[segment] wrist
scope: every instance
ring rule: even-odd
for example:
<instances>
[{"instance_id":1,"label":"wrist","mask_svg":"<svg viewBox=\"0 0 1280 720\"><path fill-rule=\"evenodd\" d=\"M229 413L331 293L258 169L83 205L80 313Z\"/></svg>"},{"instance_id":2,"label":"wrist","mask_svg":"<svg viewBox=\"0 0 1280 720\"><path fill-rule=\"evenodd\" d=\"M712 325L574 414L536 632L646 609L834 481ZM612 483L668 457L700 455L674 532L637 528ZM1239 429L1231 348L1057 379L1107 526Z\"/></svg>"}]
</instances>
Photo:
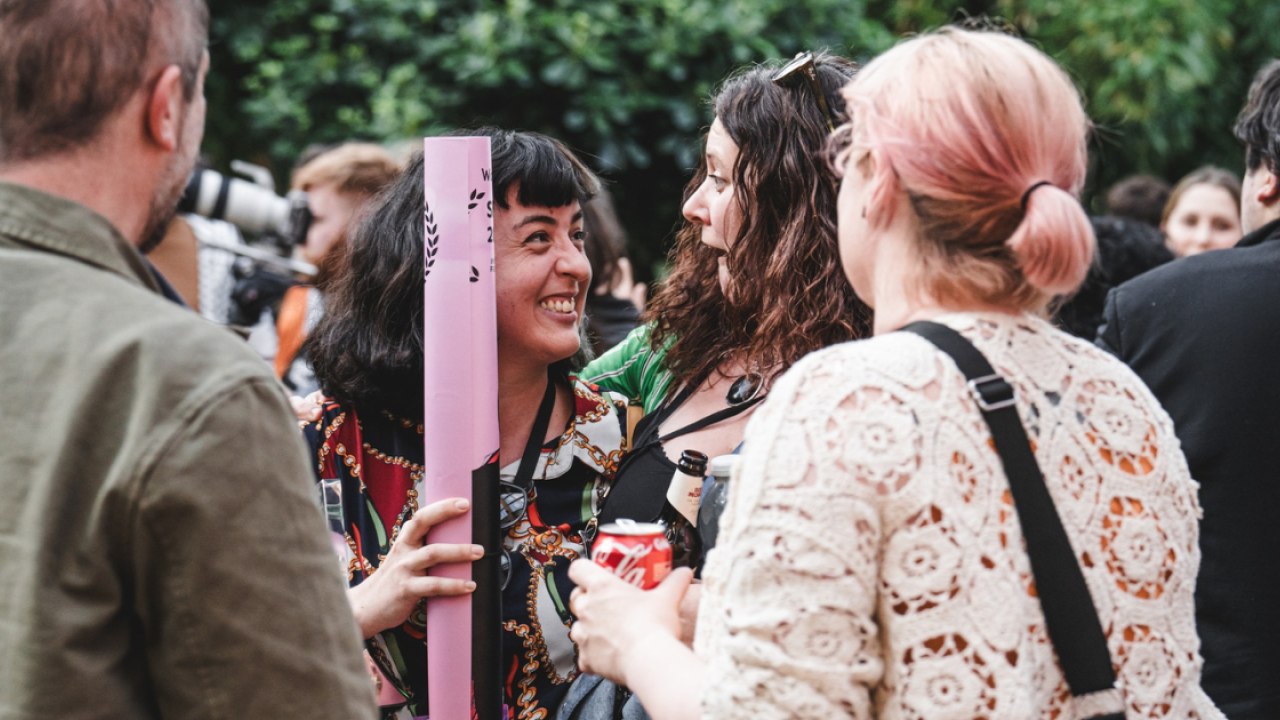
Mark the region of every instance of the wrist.
<instances>
[{"instance_id":1,"label":"wrist","mask_svg":"<svg viewBox=\"0 0 1280 720\"><path fill-rule=\"evenodd\" d=\"M367 611L364 597L365 593L362 589L363 585L358 585L347 590L347 597L352 613L358 626L362 639L368 639L376 635L380 628L373 627L374 621Z\"/></svg>"},{"instance_id":2,"label":"wrist","mask_svg":"<svg viewBox=\"0 0 1280 720\"><path fill-rule=\"evenodd\" d=\"M651 716L679 720L696 720L701 717L701 697L704 680L704 666L697 656L673 634L667 633L646 640L633 658L626 660L626 685L639 699Z\"/></svg>"},{"instance_id":3,"label":"wrist","mask_svg":"<svg viewBox=\"0 0 1280 720\"><path fill-rule=\"evenodd\" d=\"M670 633L664 628L652 628L650 632L638 634L634 641L625 646L627 649L620 658L620 669L626 686L638 693L637 687L644 687L650 678L660 678L666 668L676 665L671 661L680 654L692 654L690 648L684 645L677 636Z\"/></svg>"}]
</instances>

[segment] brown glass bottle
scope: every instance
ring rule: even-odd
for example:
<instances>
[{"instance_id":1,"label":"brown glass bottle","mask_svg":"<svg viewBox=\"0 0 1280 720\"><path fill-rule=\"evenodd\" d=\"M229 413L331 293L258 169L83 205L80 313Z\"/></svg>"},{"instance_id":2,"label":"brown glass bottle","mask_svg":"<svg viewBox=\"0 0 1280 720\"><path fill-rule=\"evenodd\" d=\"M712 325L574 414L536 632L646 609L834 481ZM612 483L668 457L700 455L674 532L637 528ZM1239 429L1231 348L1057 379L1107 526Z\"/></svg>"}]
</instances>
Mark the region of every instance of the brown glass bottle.
<instances>
[{"instance_id":1,"label":"brown glass bottle","mask_svg":"<svg viewBox=\"0 0 1280 720\"><path fill-rule=\"evenodd\" d=\"M702 486L708 463L707 455L695 450L686 450L682 454L668 489L659 521L665 525L667 538L672 548L672 567L696 567L702 555L702 542L697 527L697 519Z\"/></svg>"}]
</instances>

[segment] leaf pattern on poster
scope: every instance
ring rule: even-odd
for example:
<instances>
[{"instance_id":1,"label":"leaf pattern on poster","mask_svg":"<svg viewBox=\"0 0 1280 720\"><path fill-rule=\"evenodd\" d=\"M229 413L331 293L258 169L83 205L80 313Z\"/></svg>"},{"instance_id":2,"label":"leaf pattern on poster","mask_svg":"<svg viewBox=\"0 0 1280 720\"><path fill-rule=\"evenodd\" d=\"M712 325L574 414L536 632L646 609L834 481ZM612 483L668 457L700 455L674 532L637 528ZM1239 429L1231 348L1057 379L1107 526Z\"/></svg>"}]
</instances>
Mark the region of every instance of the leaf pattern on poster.
<instances>
[{"instance_id":1,"label":"leaf pattern on poster","mask_svg":"<svg viewBox=\"0 0 1280 720\"><path fill-rule=\"evenodd\" d=\"M438 226L430 207L424 200L424 217L425 239L424 266L424 278L429 275L434 264L439 244Z\"/></svg>"}]
</instances>

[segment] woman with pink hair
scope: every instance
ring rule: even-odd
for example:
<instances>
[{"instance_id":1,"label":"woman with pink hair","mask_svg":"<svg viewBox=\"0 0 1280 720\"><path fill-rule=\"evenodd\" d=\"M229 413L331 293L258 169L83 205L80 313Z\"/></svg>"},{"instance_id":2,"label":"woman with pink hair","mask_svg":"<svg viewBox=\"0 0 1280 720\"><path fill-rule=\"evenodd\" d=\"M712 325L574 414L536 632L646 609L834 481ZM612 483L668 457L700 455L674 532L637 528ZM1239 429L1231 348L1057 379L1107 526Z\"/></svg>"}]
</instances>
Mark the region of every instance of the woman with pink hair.
<instances>
[{"instance_id":1,"label":"woman with pink hair","mask_svg":"<svg viewBox=\"0 0 1280 720\"><path fill-rule=\"evenodd\" d=\"M653 591L640 592L585 560L574 564L576 627L581 667L630 686L654 718L1189 718L1221 718L1203 691L1192 595L1199 563L1197 495L1169 417L1123 363L1045 322L1051 299L1073 291L1086 276L1095 240L1077 196L1085 178L1088 121L1073 83L1048 57L1018 39L995 33L947 29L906 40L865 67L845 90L852 121L838 132L839 238L844 269L858 296L875 309L875 337L814 352L783 375L749 426L742 470L734 481L718 544L708 561L694 649L681 645L677 607L690 578L679 570Z\"/></svg>"}]
</instances>

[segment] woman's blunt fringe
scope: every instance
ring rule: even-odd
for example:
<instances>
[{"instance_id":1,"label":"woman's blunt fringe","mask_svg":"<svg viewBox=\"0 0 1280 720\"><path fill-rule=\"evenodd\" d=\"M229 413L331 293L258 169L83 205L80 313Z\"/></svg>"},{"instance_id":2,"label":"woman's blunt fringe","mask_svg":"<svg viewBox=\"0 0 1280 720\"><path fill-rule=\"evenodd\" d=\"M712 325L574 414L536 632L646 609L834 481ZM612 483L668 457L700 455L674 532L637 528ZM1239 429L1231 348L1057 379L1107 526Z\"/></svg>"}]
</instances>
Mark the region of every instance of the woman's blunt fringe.
<instances>
[{"instance_id":1,"label":"woman's blunt fringe","mask_svg":"<svg viewBox=\"0 0 1280 720\"><path fill-rule=\"evenodd\" d=\"M558 140L539 133L506 130L490 126L454 131L451 136L489 137L491 141L494 201L504 209L508 209L508 196L512 187L518 187L516 201L523 205L533 207L564 207L576 200L584 205L600 192L599 179L570 149Z\"/></svg>"}]
</instances>

